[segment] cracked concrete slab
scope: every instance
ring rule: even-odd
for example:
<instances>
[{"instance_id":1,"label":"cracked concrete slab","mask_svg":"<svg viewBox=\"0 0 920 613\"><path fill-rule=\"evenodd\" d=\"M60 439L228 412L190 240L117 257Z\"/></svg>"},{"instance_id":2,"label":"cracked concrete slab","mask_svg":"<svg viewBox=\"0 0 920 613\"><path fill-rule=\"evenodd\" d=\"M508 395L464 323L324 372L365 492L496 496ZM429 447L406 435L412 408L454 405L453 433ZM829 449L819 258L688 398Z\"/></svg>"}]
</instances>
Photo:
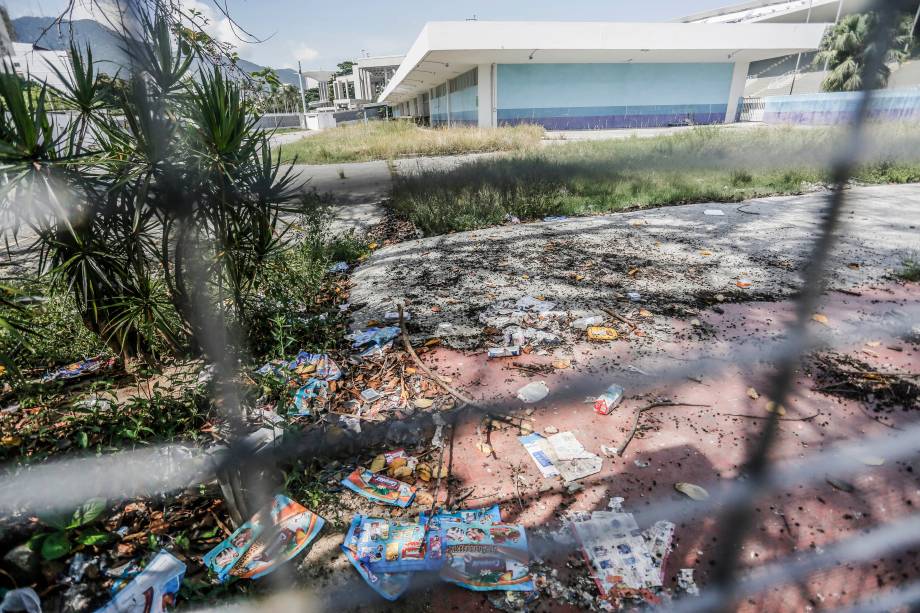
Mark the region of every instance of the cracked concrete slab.
<instances>
[{"instance_id":1,"label":"cracked concrete slab","mask_svg":"<svg viewBox=\"0 0 920 613\"><path fill-rule=\"evenodd\" d=\"M379 250L354 273L351 301L357 308L352 317L356 328L379 318L398 301L404 301L413 315L412 328L421 335L435 335L438 324L450 323L461 331L458 335L470 341L482 327L477 315L491 305L533 294L559 303L559 309L617 308L617 304L652 305L660 312L706 303L718 295L726 301L777 300L796 293L819 227L820 216L829 192L818 192L801 196L761 198L738 204L702 203L551 222L511 225L405 242ZM840 240L833 254L828 281L830 288L842 289L881 280L898 268L907 254L920 250L920 185L886 185L848 189ZM639 302L629 301L629 292L640 293ZM707 216L706 210L720 210L723 216ZM474 346L475 342L457 342L453 346Z\"/></svg>"}]
</instances>

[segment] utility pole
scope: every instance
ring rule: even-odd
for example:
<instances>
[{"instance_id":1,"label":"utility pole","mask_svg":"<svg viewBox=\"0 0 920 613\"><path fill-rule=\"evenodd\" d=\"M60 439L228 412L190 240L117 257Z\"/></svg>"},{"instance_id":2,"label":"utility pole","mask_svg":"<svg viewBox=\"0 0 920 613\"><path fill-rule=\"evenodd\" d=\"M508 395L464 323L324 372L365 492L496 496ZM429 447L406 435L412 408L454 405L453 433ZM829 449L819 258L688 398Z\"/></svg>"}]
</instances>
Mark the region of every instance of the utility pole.
<instances>
[{"instance_id":1,"label":"utility pole","mask_svg":"<svg viewBox=\"0 0 920 613\"><path fill-rule=\"evenodd\" d=\"M793 94L795 84L800 65L801 59L801 52L798 53L795 69L793 74L792 83L790 90L789 95ZM812 12L813 0L810 0L806 20L806 24L810 23L810 20ZM838 6L838 14L843 1L841 0L841 5Z\"/></svg>"},{"instance_id":2,"label":"utility pole","mask_svg":"<svg viewBox=\"0 0 920 613\"><path fill-rule=\"evenodd\" d=\"M300 94L302 106L302 120L301 124L303 128L307 129L307 107L305 97L303 78L302 73L301 63L302 62L298 61L298 79L300 90Z\"/></svg>"},{"instance_id":3,"label":"utility pole","mask_svg":"<svg viewBox=\"0 0 920 613\"><path fill-rule=\"evenodd\" d=\"M909 49L912 38L916 35L918 23L920 20L920 4L918 4L918 8L913 21L911 29L909 33L908 40L905 46L905 54Z\"/></svg>"},{"instance_id":4,"label":"utility pole","mask_svg":"<svg viewBox=\"0 0 920 613\"><path fill-rule=\"evenodd\" d=\"M838 0L838 7L834 23L835 27L838 24L842 13L843 4L843 0ZM829 62L829 56L825 61L823 71L827 73Z\"/></svg>"}]
</instances>

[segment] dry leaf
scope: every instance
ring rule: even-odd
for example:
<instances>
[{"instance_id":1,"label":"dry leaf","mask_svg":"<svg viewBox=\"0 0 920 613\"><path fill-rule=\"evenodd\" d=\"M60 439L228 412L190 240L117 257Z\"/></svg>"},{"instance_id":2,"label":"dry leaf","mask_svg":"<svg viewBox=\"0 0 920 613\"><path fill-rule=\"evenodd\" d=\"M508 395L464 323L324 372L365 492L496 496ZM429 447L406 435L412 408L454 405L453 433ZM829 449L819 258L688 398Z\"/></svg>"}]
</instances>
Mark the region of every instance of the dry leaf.
<instances>
[{"instance_id":1,"label":"dry leaf","mask_svg":"<svg viewBox=\"0 0 920 613\"><path fill-rule=\"evenodd\" d=\"M870 347L878 347L882 344L881 343L880 341L871 341L866 343L866 345Z\"/></svg>"},{"instance_id":2,"label":"dry leaf","mask_svg":"<svg viewBox=\"0 0 920 613\"><path fill-rule=\"evenodd\" d=\"M584 275L578 274L575 275L575 280L576 282L581 281L585 278Z\"/></svg>"},{"instance_id":3,"label":"dry leaf","mask_svg":"<svg viewBox=\"0 0 920 613\"><path fill-rule=\"evenodd\" d=\"M700 253L701 256L711 256L712 254L712 252L708 250L701 250Z\"/></svg>"},{"instance_id":4,"label":"dry leaf","mask_svg":"<svg viewBox=\"0 0 920 613\"><path fill-rule=\"evenodd\" d=\"M829 322L828 317L823 314L817 313L812 315L812 320L813 320L826 326Z\"/></svg>"},{"instance_id":5,"label":"dry leaf","mask_svg":"<svg viewBox=\"0 0 920 613\"><path fill-rule=\"evenodd\" d=\"M405 370L405 374L409 375L413 375L417 373L417 369L413 367L407 367Z\"/></svg>"},{"instance_id":6,"label":"dry leaf","mask_svg":"<svg viewBox=\"0 0 920 613\"><path fill-rule=\"evenodd\" d=\"M752 387L749 387L746 392L749 398L755 400L759 399L760 396L756 389Z\"/></svg>"},{"instance_id":7,"label":"dry leaf","mask_svg":"<svg viewBox=\"0 0 920 613\"><path fill-rule=\"evenodd\" d=\"M699 501L707 500L709 497L709 493L702 487L695 484L683 482L680 482L674 485L675 490L694 500Z\"/></svg>"},{"instance_id":8,"label":"dry leaf","mask_svg":"<svg viewBox=\"0 0 920 613\"><path fill-rule=\"evenodd\" d=\"M408 459L405 457L395 457L390 463L389 467L392 472L399 468L406 466L408 463Z\"/></svg>"},{"instance_id":9,"label":"dry leaf","mask_svg":"<svg viewBox=\"0 0 920 613\"><path fill-rule=\"evenodd\" d=\"M393 471L393 477L399 479L410 477L413 473L412 469L407 466L402 466L397 469Z\"/></svg>"},{"instance_id":10,"label":"dry leaf","mask_svg":"<svg viewBox=\"0 0 920 613\"><path fill-rule=\"evenodd\" d=\"M13 435L4 435L0 440L0 444L6 447L12 447L19 446L22 442L21 438Z\"/></svg>"},{"instance_id":11,"label":"dry leaf","mask_svg":"<svg viewBox=\"0 0 920 613\"><path fill-rule=\"evenodd\" d=\"M570 368L571 364L570 360L563 358L552 361L552 366L556 369L562 370Z\"/></svg>"},{"instance_id":12,"label":"dry leaf","mask_svg":"<svg viewBox=\"0 0 920 613\"><path fill-rule=\"evenodd\" d=\"M776 412L779 416L786 416L786 410L783 405L778 405L773 401L768 401L765 406L765 410L770 413Z\"/></svg>"},{"instance_id":13,"label":"dry leaf","mask_svg":"<svg viewBox=\"0 0 920 613\"><path fill-rule=\"evenodd\" d=\"M643 308L639 310L639 316L644 318L653 316L651 312Z\"/></svg>"},{"instance_id":14,"label":"dry leaf","mask_svg":"<svg viewBox=\"0 0 920 613\"><path fill-rule=\"evenodd\" d=\"M634 277L639 273L640 269L638 268L633 268L628 271L628 276Z\"/></svg>"},{"instance_id":15,"label":"dry leaf","mask_svg":"<svg viewBox=\"0 0 920 613\"><path fill-rule=\"evenodd\" d=\"M519 427L520 433L523 437L530 434L533 433L533 426L528 422L522 421Z\"/></svg>"},{"instance_id":16,"label":"dry leaf","mask_svg":"<svg viewBox=\"0 0 920 613\"><path fill-rule=\"evenodd\" d=\"M434 401L432 399L424 398L417 398L413 403L415 407L421 409L425 409L429 408L433 405Z\"/></svg>"},{"instance_id":17,"label":"dry leaf","mask_svg":"<svg viewBox=\"0 0 920 613\"><path fill-rule=\"evenodd\" d=\"M415 497L414 502L420 506L429 507L434 504L434 496L428 492L424 491L417 491Z\"/></svg>"},{"instance_id":18,"label":"dry leaf","mask_svg":"<svg viewBox=\"0 0 920 613\"><path fill-rule=\"evenodd\" d=\"M441 308L438 306L433 306L431 309L432 312L437 313L441 312Z\"/></svg>"},{"instance_id":19,"label":"dry leaf","mask_svg":"<svg viewBox=\"0 0 920 613\"><path fill-rule=\"evenodd\" d=\"M439 345L441 341L439 338L434 338L427 340L424 345L425 347L429 347Z\"/></svg>"},{"instance_id":20,"label":"dry leaf","mask_svg":"<svg viewBox=\"0 0 920 613\"><path fill-rule=\"evenodd\" d=\"M380 454L375 457L370 466L369 471L376 473L380 472L386 468L386 460L384 455Z\"/></svg>"},{"instance_id":21,"label":"dry leaf","mask_svg":"<svg viewBox=\"0 0 920 613\"><path fill-rule=\"evenodd\" d=\"M416 468L416 473L419 479L425 482L430 481L432 476L432 471L430 466L426 463L420 463Z\"/></svg>"},{"instance_id":22,"label":"dry leaf","mask_svg":"<svg viewBox=\"0 0 920 613\"><path fill-rule=\"evenodd\" d=\"M477 443L477 449L485 455L492 455L493 451L492 446L485 442Z\"/></svg>"},{"instance_id":23,"label":"dry leaf","mask_svg":"<svg viewBox=\"0 0 920 613\"><path fill-rule=\"evenodd\" d=\"M853 270L857 270L860 268L860 264L853 262L847 264L848 268L852 269Z\"/></svg>"},{"instance_id":24,"label":"dry leaf","mask_svg":"<svg viewBox=\"0 0 920 613\"><path fill-rule=\"evenodd\" d=\"M748 280L744 279L743 279L736 282L736 286L740 288L749 288L752 286L752 282Z\"/></svg>"}]
</instances>

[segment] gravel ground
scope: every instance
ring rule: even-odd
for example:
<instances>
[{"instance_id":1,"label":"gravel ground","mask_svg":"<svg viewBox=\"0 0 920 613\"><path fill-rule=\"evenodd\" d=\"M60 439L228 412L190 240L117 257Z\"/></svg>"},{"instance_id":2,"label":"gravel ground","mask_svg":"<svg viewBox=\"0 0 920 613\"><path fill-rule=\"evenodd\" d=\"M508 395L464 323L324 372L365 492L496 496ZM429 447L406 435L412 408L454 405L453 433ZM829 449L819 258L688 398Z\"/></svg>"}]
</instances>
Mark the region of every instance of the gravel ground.
<instances>
[{"instance_id":1,"label":"gravel ground","mask_svg":"<svg viewBox=\"0 0 920 613\"><path fill-rule=\"evenodd\" d=\"M439 335L455 348L470 348L482 344L479 314L490 305L514 301L528 294L556 302L558 309L577 311L631 304L628 293L639 292L638 305L653 307L659 312L675 312L715 301L779 300L796 293L818 226L827 191L802 196L764 198L737 204L704 203L558 221L512 225L404 242L379 250L353 274L353 325L358 328L390 311L396 302L404 300L413 316L413 329L421 335L433 335L439 323L453 324L453 336ZM833 255L828 282L830 289L844 289L890 277L908 254L920 250L920 190L917 185L857 187L848 191L841 239ZM721 210L722 216L707 215L706 210Z\"/></svg>"}]
</instances>

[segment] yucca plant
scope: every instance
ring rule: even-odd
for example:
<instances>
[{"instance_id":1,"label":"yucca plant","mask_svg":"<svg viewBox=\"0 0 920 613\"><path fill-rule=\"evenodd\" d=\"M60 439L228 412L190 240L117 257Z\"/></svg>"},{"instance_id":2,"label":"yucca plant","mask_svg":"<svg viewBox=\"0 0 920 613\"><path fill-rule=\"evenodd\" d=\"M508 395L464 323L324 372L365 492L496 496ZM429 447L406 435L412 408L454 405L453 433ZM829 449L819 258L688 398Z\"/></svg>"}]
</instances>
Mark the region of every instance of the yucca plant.
<instances>
[{"instance_id":1,"label":"yucca plant","mask_svg":"<svg viewBox=\"0 0 920 613\"><path fill-rule=\"evenodd\" d=\"M60 95L75 112L74 118L56 131L45 106L45 88L32 97L10 71L0 77L0 157L5 188L0 212L15 216L38 238L41 268L74 293L87 327L98 334L113 350L126 356L157 357L159 350L201 349L207 329L201 313L210 308L222 320L246 324L250 294L262 263L285 244L278 217L294 201L293 174L272 157L267 139L256 127L258 118L244 99L240 83L228 77L223 68L206 64L191 42L161 14L142 20L143 39L124 39L123 46L131 65L116 98L95 68L91 50L71 46L70 67L60 75L68 85Z\"/></svg>"}]
</instances>

